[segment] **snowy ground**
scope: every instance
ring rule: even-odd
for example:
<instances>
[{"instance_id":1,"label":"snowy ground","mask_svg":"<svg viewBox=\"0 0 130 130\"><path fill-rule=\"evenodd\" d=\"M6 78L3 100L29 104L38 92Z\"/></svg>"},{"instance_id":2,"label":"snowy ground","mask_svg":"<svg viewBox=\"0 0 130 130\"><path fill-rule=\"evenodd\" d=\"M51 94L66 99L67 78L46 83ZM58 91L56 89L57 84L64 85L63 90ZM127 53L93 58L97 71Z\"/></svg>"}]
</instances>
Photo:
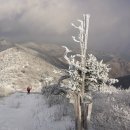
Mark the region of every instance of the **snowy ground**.
<instances>
[{"instance_id":1,"label":"snowy ground","mask_svg":"<svg viewBox=\"0 0 130 130\"><path fill-rule=\"evenodd\" d=\"M48 108L48 106L43 95L36 93L29 94L17 92L17 93L11 95L7 97L1 98L0 99L0 130L71 130L71 127L72 129L74 123L71 121L70 117L67 116L58 121L55 121L54 117L55 113L58 109L58 106L54 105L54 106Z\"/></svg>"}]
</instances>

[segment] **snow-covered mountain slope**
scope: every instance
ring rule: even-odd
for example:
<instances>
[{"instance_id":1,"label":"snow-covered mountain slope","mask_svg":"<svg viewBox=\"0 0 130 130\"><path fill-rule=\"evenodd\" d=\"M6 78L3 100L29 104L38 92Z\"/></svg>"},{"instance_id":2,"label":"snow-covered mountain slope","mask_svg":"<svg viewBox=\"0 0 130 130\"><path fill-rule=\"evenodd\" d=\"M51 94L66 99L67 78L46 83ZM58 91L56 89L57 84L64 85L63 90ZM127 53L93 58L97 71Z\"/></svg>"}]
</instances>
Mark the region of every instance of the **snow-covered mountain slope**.
<instances>
[{"instance_id":1,"label":"snow-covered mountain slope","mask_svg":"<svg viewBox=\"0 0 130 130\"><path fill-rule=\"evenodd\" d=\"M46 59L46 61L53 65L58 67L61 68L66 68L68 67L65 60L64 61L63 55L65 50L61 46L65 44L45 44L47 43L40 44L32 42L27 42L29 43L24 43L18 44L27 48L31 48L33 50L37 51L39 56L42 58ZM130 63L128 59L129 58L122 57L119 55L114 55L110 53L104 52L102 51L88 50L88 52L93 54L100 60L102 59L109 64L110 64L111 69L112 68L110 72L110 76L115 78L128 75L130 74ZM0 51L2 51L11 47L15 46L14 44L7 41L3 39L1 40L0 41ZM74 51L72 52L74 53L79 53L80 50L78 45L73 45L69 44L65 46L67 46ZM127 47L128 51L129 49L128 48L130 47ZM125 52L128 53L129 53L129 51Z\"/></svg>"},{"instance_id":2,"label":"snow-covered mountain slope","mask_svg":"<svg viewBox=\"0 0 130 130\"><path fill-rule=\"evenodd\" d=\"M124 58L122 58L116 55L114 55L110 53L100 51L88 50L89 55L91 53L95 55L99 60L101 60L103 59L106 63L110 64L111 69L110 74L110 76L116 78L114 77L118 77L128 75L130 74L130 64L129 60L128 60ZM39 44L33 43L29 42L31 43L21 44L26 47L31 48L37 51L41 54L45 54L46 57L50 59L52 58L52 60L48 60L50 63L54 64L59 67L61 68L65 68L68 66L64 63L66 63L66 60L64 60L63 55L65 50L63 50L65 49L61 47L64 45L60 44L62 45L54 44ZM71 46L71 44L69 45L65 45L68 47L72 50L74 54L76 53L80 53L79 45L78 47L77 45Z\"/></svg>"},{"instance_id":3,"label":"snow-covered mountain slope","mask_svg":"<svg viewBox=\"0 0 130 130\"><path fill-rule=\"evenodd\" d=\"M56 75L53 71L55 68L57 71L57 68L49 63L45 60L39 57L38 53L37 52L30 49L19 47L14 47L1 52L0 53L0 91L4 91L6 90L2 90L6 87L10 87L16 89L26 89L28 85L29 86L35 89L36 88L42 85L45 78L45 77L49 76L54 77L55 81L59 78L58 74Z\"/></svg>"},{"instance_id":4,"label":"snow-covered mountain slope","mask_svg":"<svg viewBox=\"0 0 130 130\"><path fill-rule=\"evenodd\" d=\"M4 98L0 98L0 130L72 130L72 129L74 126L74 122L72 122L70 117L66 116L61 119L62 120L55 121L55 115L57 112L57 110L60 114L60 109L58 105L53 105L55 106L49 107L46 103L46 101L43 95L42 95L35 93L28 94L24 93L20 92L22 93L16 93L10 96Z\"/></svg>"},{"instance_id":5,"label":"snow-covered mountain slope","mask_svg":"<svg viewBox=\"0 0 130 130\"><path fill-rule=\"evenodd\" d=\"M62 48L62 45L54 44L38 44L30 42L31 43L22 44L22 46L33 49L34 50L38 52L39 52L39 56L43 57L48 62L55 66L58 66L56 67L64 69L68 68L68 66L66 62L66 61L63 56L64 52L64 48Z\"/></svg>"}]
</instances>

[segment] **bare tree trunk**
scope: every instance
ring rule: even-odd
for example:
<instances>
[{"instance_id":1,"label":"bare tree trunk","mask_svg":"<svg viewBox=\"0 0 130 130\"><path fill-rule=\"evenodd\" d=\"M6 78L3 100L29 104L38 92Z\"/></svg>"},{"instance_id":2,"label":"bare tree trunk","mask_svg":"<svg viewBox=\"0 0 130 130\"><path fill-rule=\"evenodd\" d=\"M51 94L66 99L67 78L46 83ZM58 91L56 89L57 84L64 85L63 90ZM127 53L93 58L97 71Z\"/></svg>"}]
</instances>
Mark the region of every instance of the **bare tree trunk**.
<instances>
[{"instance_id":1,"label":"bare tree trunk","mask_svg":"<svg viewBox=\"0 0 130 130\"><path fill-rule=\"evenodd\" d=\"M84 130L90 130L91 128L90 121L92 109L92 102L90 103L89 104L84 102L82 105L83 113L83 120L82 121Z\"/></svg>"},{"instance_id":2,"label":"bare tree trunk","mask_svg":"<svg viewBox=\"0 0 130 130\"><path fill-rule=\"evenodd\" d=\"M78 130L78 116L77 103L77 96L78 95L74 94L74 98L75 102L74 103L75 115L75 130Z\"/></svg>"},{"instance_id":3,"label":"bare tree trunk","mask_svg":"<svg viewBox=\"0 0 130 130\"><path fill-rule=\"evenodd\" d=\"M91 119L92 107L93 103L92 102L88 105L88 109L87 122L87 126L88 130L92 129L91 128L91 126L90 119Z\"/></svg>"},{"instance_id":4,"label":"bare tree trunk","mask_svg":"<svg viewBox=\"0 0 130 130\"><path fill-rule=\"evenodd\" d=\"M81 89L82 95L83 96L84 95L85 87L85 74L86 73L82 72L82 77L83 75L82 80L83 80L82 83L82 89L81 87L82 91Z\"/></svg>"},{"instance_id":5,"label":"bare tree trunk","mask_svg":"<svg viewBox=\"0 0 130 130\"><path fill-rule=\"evenodd\" d=\"M82 130L81 117L81 108L80 97L81 99L80 94L76 93L75 96L75 102L74 106L75 110L75 130Z\"/></svg>"}]
</instances>

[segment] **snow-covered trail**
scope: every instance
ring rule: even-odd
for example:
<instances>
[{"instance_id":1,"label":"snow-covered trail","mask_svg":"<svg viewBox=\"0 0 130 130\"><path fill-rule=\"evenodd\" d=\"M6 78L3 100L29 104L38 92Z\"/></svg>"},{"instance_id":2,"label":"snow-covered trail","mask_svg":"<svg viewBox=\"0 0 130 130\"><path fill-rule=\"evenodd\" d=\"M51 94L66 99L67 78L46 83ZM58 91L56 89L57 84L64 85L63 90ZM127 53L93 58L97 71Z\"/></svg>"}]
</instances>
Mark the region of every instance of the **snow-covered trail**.
<instances>
[{"instance_id":1,"label":"snow-covered trail","mask_svg":"<svg viewBox=\"0 0 130 130\"><path fill-rule=\"evenodd\" d=\"M48 108L43 95L37 94L36 94L17 93L14 94L7 97L3 98L0 99L0 130L65 130L71 126L72 124L72 123L69 117L67 117L60 121L54 121L54 112L56 111L57 107L55 106Z\"/></svg>"}]
</instances>

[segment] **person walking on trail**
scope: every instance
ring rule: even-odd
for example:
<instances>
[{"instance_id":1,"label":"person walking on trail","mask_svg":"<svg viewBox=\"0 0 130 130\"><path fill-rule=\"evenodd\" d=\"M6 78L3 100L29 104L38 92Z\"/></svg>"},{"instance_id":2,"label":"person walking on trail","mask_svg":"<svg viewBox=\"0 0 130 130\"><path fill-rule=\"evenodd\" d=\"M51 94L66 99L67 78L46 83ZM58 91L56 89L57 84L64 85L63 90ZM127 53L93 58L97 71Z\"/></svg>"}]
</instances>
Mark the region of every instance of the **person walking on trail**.
<instances>
[{"instance_id":1,"label":"person walking on trail","mask_svg":"<svg viewBox=\"0 0 130 130\"><path fill-rule=\"evenodd\" d=\"M32 87L27 87L27 93L30 94L31 88Z\"/></svg>"}]
</instances>

